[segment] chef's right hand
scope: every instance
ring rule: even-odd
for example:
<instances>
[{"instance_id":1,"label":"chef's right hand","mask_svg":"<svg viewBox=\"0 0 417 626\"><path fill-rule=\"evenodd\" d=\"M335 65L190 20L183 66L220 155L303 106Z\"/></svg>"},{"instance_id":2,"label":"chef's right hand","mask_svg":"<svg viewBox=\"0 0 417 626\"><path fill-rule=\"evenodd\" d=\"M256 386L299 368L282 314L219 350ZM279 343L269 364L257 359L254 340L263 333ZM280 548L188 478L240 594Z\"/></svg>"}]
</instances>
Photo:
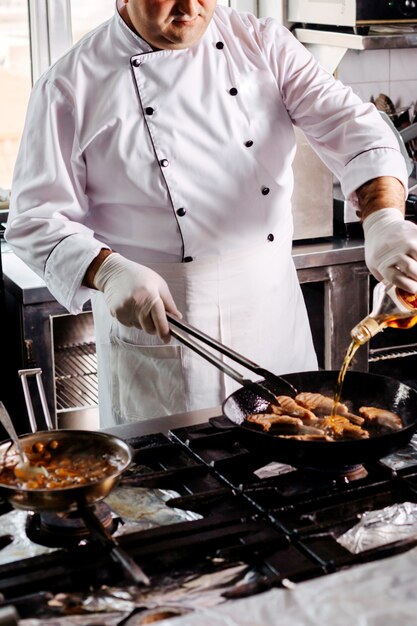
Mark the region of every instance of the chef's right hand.
<instances>
[{"instance_id":1,"label":"chef's right hand","mask_svg":"<svg viewBox=\"0 0 417 626\"><path fill-rule=\"evenodd\" d=\"M417 293L417 227L414 223L405 220L400 210L395 208L386 208L378 210L366 217L363 223L365 238L365 260L368 267L377 280L391 283L411 293Z\"/></svg>"},{"instance_id":2,"label":"chef's right hand","mask_svg":"<svg viewBox=\"0 0 417 626\"><path fill-rule=\"evenodd\" d=\"M112 253L103 260L94 277L94 287L104 293L104 297L112 315L120 322L129 327L137 327L151 334L157 334L164 343L169 343L170 339L169 325L166 317L167 312L178 318L182 317L175 304L165 280L158 274L149 268L127 259L117 253Z\"/></svg>"}]
</instances>

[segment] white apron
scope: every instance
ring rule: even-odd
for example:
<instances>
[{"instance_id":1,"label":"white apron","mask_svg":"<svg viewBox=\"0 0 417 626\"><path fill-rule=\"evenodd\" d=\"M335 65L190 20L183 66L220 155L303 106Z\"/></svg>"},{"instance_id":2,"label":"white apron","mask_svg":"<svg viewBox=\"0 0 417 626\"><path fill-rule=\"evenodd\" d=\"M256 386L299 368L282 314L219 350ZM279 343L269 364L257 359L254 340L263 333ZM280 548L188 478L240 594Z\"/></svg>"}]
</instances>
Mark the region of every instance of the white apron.
<instances>
[{"instance_id":1,"label":"white apron","mask_svg":"<svg viewBox=\"0 0 417 626\"><path fill-rule=\"evenodd\" d=\"M306 310L290 252L269 243L248 251L186 263L148 264L165 278L178 307L187 322L276 374L316 369L317 365ZM100 423L102 427L187 411L219 406L239 385L192 351L174 340L168 345L163 345L158 338L137 329L125 327L111 317L101 293L95 292L92 302L95 321L98 360ZM229 361L231 365L254 380L256 375Z\"/></svg>"}]
</instances>

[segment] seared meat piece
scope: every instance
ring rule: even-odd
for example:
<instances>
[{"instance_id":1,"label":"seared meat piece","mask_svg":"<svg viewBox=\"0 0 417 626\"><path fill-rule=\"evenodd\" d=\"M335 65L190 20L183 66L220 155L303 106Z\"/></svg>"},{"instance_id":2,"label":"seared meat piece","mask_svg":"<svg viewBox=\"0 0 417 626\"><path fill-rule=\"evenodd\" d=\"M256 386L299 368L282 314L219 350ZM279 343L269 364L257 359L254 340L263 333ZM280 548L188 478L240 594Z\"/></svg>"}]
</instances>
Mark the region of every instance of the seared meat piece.
<instances>
[{"instance_id":1,"label":"seared meat piece","mask_svg":"<svg viewBox=\"0 0 417 626\"><path fill-rule=\"evenodd\" d=\"M339 415L327 416L324 421L327 427L326 431L329 435L333 435L333 439L365 439L369 438L369 432L356 425L351 423L346 417Z\"/></svg>"},{"instance_id":2,"label":"seared meat piece","mask_svg":"<svg viewBox=\"0 0 417 626\"><path fill-rule=\"evenodd\" d=\"M324 428L320 427L303 424L303 426L299 427L297 431L299 434L318 435L324 435L326 434Z\"/></svg>"},{"instance_id":3,"label":"seared meat piece","mask_svg":"<svg viewBox=\"0 0 417 626\"><path fill-rule=\"evenodd\" d=\"M384 426L394 430L398 430L402 428L401 418L396 414L387 410L374 407L360 407L359 412L364 418L368 423L375 423L381 426Z\"/></svg>"},{"instance_id":4,"label":"seared meat piece","mask_svg":"<svg viewBox=\"0 0 417 626\"><path fill-rule=\"evenodd\" d=\"M316 416L322 415L322 416L332 414L334 399L318 393L305 392L301 392L294 398L298 403L304 407L314 412ZM336 413L339 415L346 415L348 412L348 408L345 404L337 403Z\"/></svg>"},{"instance_id":5,"label":"seared meat piece","mask_svg":"<svg viewBox=\"0 0 417 626\"><path fill-rule=\"evenodd\" d=\"M365 420L364 418L350 412L347 413L343 415L352 423L356 425L361 426L364 424Z\"/></svg>"},{"instance_id":6,"label":"seared meat piece","mask_svg":"<svg viewBox=\"0 0 417 626\"><path fill-rule=\"evenodd\" d=\"M281 438L300 440L309 441L330 441L328 442L334 441L333 438L323 433L324 434L316 434L294 435L280 435Z\"/></svg>"},{"instance_id":7,"label":"seared meat piece","mask_svg":"<svg viewBox=\"0 0 417 626\"><path fill-rule=\"evenodd\" d=\"M277 401L280 407L271 406L273 412L275 413L276 409L280 408L288 415L301 418L305 422L313 422L317 421L316 415L309 409L304 407L299 404L292 398L289 396L281 395L277 397Z\"/></svg>"},{"instance_id":8,"label":"seared meat piece","mask_svg":"<svg viewBox=\"0 0 417 626\"><path fill-rule=\"evenodd\" d=\"M276 415L287 415L288 413L281 407L277 404L273 404L271 403L268 408L269 409L267 410Z\"/></svg>"},{"instance_id":9,"label":"seared meat piece","mask_svg":"<svg viewBox=\"0 0 417 626\"><path fill-rule=\"evenodd\" d=\"M333 398L319 393L307 392L301 392L294 398L282 395L276 397L276 403L268 407L268 413L254 414L247 417L246 422L251 426L276 436L301 440L337 441L345 439L370 439L369 425L376 425L395 430L401 429L403 425L400 417L396 414L384 409L363 406L359 410L359 415L350 412L347 405L338 402L336 406L336 414L333 414L334 404Z\"/></svg>"},{"instance_id":10,"label":"seared meat piece","mask_svg":"<svg viewBox=\"0 0 417 626\"><path fill-rule=\"evenodd\" d=\"M302 420L298 418L284 415L266 414L252 414L245 419L251 424L261 428L265 432L287 429L299 431L303 424Z\"/></svg>"}]
</instances>

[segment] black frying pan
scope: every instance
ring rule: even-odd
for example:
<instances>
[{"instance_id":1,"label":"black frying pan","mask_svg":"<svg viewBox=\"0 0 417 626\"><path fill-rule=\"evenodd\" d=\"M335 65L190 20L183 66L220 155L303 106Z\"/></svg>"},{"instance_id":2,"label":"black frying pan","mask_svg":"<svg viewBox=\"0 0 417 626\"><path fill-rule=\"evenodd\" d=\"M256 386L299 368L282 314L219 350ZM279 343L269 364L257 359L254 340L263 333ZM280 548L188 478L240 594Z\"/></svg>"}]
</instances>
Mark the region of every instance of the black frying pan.
<instances>
[{"instance_id":1,"label":"black frying pan","mask_svg":"<svg viewBox=\"0 0 417 626\"><path fill-rule=\"evenodd\" d=\"M391 433L374 436L368 439L334 441L305 441L286 439L262 432L245 425L245 420L248 415L265 411L268 402L247 388L241 388L229 396L222 405L223 413L238 429L239 439L250 447L258 448L277 461L287 463L297 467L309 467L319 469L336 469L377 460L407 445L417 427L417 391L397 380L382 376L359 372L347 372L343 386L341 401L346 403L353 412L357 412L360 406L374 406L392 411L401 417L404 427ZM325 370L289 374L282 377L298 391L316 392L333 397L339 372ZM280 389L279 382L262 382L276 395L295 395L288 392L287 386Z\"/></svg>"},{"instance_id":2,"label":"black frying pan","mask_svg":"<svg viewBox=\"0 0 417 626\"><path fill-rule=\"evenodd\" d=\"M293 397L300 391L314 392L333 397L339 372L326 370L297 373L278 376L253 362L182 320L167 315L172 335L240 384L242 388L230 395L224 402L222 406L224 416L239 430L239 439L250 448L258 448L276 460L300 467L309 467L317 469L339 469L380 459L389 454L407 445L417 427L417 391L398 381L388 377L358 372L347 372L343 386L341 401L348 405L352 412L357 413L361 406L373 406L389 410L399 415L404 425L402 429L360 440L322 441L307 441L287 439L246 426L245 421L250 414L264 412L277 395L289 395ZM190 335L253 372L263 379L252 382L186 335ZM211 422L216 423L215 417Z\"/></svg>"}]
</instances>

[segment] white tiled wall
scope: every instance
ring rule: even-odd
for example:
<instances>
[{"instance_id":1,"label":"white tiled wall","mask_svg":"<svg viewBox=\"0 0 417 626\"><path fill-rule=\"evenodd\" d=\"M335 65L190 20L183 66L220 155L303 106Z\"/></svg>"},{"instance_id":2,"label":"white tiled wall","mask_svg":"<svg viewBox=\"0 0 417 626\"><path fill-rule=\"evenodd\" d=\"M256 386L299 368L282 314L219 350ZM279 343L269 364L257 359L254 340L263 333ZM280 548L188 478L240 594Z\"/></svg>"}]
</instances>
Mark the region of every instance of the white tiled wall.
<instances>
[{"instance_id":1,"label":"white tiled wall","mask_svg":"<svg viewBox=\"0 0 417 626\"><path fill-rule=\"evenodd\" d=\"M350 85L355 92L365 101L369 101L372 97L376 98L382 92L390 97L397 108L414 106L417 100L417 47L408 49L374 50L357 51L348 50L338 67L336 75L343 82Z\"/></svg>"},{"instance_id":2,"label":"white tiled wall","mask_svg":"<svg viewBox=\"0 0 417 626\"><path fill-rule=\"evenodd\" d=\"M415 107L417 100L417 48L408 49L374 50L357 51L348 49L334 74L349 86L364 100L368 101L382 93L390 97L397 109L404 107ZM290 26L286 20L287 4L286 0L218 0L241 10L248 10L262 17L268 16L273 17L285 25Z\"/></svg>"}]
</instances>

